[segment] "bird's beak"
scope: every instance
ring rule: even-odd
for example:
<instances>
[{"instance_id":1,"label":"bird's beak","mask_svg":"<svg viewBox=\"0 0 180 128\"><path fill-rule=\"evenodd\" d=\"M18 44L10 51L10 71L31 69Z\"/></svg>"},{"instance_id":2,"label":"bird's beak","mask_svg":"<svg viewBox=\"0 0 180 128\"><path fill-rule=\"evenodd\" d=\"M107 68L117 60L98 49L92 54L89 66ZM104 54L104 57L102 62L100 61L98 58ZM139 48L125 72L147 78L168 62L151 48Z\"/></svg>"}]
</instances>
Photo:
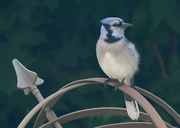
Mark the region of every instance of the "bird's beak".
<instances>
[{"instance_id":1,"label":"bird's beak","mask_svg":"<svg viewBox=\"0 0 180 128\"><path fill-rule=\"evenodd\" d=\"M132 24L123 22L121 27L125 28L134 26Z\"/></svg>"}]
</instances>

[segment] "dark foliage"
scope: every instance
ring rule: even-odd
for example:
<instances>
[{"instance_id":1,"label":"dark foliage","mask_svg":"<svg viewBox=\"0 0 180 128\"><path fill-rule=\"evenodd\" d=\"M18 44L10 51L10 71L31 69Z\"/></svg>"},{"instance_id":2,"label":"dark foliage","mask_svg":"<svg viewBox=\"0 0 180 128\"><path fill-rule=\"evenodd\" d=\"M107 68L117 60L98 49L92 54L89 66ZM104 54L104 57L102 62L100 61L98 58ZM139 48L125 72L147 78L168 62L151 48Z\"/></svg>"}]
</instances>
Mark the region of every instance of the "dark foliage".
<instances>
[{"instance_id":1,"label":"dark foliage","mask_svg":"<svg viewBox=\"0 0 180 128\"><path fill-rule=\"evenodd\" d=\"M5 128L16 127L24 117L37 103L35 99L32 95L24 96L23 91L19 91L16 87L16 76L12 64L12 59L16 58L29 69L38 73L39 76L45 80L45 83L39 87L44 97L48 96L56 91L64 85L74 80L91 77L106 77L100 68L96 59L95 50L97 40L99 36L100 26L100 20L107 17L112 16L121 17L124 21L134 24L133 28L127 30L126 36L129 40L134 42L141 56L140 70L136 76L136 85L148 90L160 97L173 107L178 112L180 112L180 78L180 54L179 50L180 46L180 0L116 0L112 1L96 0L35 0L36 1L28 0L0 0L0 62L1 66L0 79L0 111L1 115L0 120L1 127ZM98 86L88 86L79 88L67 93L58 104L54 108L59 114L59 115L85 108L105 106L111 106L124 107L124 100L121 92L115 92L110 88L105 88ZM75 121L64 125L66 127L91 127L103 124L125 121L129 119L107 116L102 117L94 117L87 119ZM177 125L172 118L157 106L152 103L164 120L168 121L172 124ZM28 126L32 128L32 123Z\"/></svg>"}]
</instances>

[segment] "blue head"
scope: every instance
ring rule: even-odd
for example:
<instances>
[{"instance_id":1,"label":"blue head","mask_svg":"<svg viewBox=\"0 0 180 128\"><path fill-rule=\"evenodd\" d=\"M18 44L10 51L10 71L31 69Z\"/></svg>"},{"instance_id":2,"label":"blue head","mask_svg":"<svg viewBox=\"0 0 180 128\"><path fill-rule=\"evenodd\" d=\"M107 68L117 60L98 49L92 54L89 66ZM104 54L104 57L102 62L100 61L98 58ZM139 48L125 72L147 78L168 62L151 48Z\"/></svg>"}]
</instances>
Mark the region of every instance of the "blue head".
<instances>
[{"instance_id":1,"label":"blue head","mask_svg":"<svg viewBox=\"0 0 180 128\"><path fill-rule=\"evenodd\" d=\"M115 42L123 38L124 36L124 30L128 27L134 26L132 24L126 23L120 18L116 17L109 17L107 18L106 18L100 21L102 24L101 29L101 33L100 38L103 39L108 42Z\"/></svg>"}]
</instances>

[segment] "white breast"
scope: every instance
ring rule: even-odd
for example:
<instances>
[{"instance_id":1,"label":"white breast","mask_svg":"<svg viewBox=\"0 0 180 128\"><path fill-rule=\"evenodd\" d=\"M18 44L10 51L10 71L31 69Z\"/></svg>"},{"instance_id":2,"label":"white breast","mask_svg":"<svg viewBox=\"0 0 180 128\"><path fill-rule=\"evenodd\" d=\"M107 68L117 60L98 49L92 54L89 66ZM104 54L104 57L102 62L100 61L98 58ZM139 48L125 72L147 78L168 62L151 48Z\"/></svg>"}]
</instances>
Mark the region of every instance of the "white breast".
<instances>
[{"instance_id":1,"label":"white breast","mask_svg":"<svg viewBox=\"0 0 180 128\"><path fill-rule=\"evenodd\" d=\"M106 75L107 75L111 78L121 80L124 78L132 78L132 77L138 69L138 54L135 49L133 44L131 44L128 46L124 48L120 47L116 47L116 49L112 48L115 50L109 50L109 47L103 50L102 49L102 45L99 45L98 43L97 50L97 56L99 64L102 69Z\"/></svg>"},{"instance_id":2,"label":"white breast","mask_svg":"<svg viewBox=\"0 0 180 128\"><path fill-rule=\"evenodd\" d=\"M123 78L132 76L131 73L132 75L132 70L129 64L127 64L127 62L122 59L121 62L117 61L109 52L106 52L104 56L103 60L100 65L102 69L105 73L106 74L111 78L118 79L123 79Z\"/></svg>"}]
</instances>

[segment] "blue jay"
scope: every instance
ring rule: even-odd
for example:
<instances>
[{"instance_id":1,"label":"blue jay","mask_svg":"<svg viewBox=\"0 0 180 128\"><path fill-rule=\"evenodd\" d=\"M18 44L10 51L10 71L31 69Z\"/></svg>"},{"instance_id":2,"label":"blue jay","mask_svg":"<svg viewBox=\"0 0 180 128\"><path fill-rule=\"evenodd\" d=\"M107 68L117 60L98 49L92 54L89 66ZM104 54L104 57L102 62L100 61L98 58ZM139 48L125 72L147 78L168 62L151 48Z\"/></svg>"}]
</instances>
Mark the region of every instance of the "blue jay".
<instances>
[{"instance_id":1,"label":"blue jay","mask_svg":"<svg viewBox=\"0 0 180 128\"><path fill-rule=\"evenodd\" d=\"M100 66L104 72L109 78L110 79L104 82L115 79L119 81L121 85L124 84L134 88L133 79L134 75L138 70L139 59L139 55L133 43L129 42L125 36L124 37L124 32L127 27L130 27L134 25L132 25L124 22L121 18L113 17L109 17L102 20L101 21L102 25L101 27L101 31L99 39L96 45L96 53L98 61ZM139 110L137 102L128 95L124 93L125 102L127 110L127 112L129 116L132 120L137 120L139 116Z\"/></svg>"}]
</instances>

